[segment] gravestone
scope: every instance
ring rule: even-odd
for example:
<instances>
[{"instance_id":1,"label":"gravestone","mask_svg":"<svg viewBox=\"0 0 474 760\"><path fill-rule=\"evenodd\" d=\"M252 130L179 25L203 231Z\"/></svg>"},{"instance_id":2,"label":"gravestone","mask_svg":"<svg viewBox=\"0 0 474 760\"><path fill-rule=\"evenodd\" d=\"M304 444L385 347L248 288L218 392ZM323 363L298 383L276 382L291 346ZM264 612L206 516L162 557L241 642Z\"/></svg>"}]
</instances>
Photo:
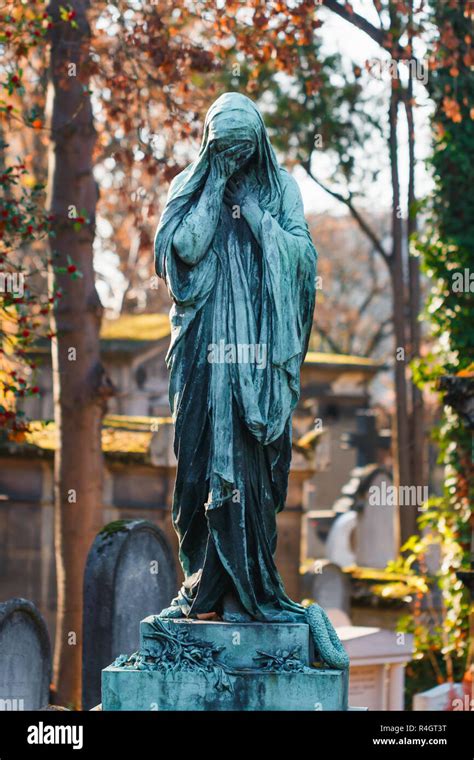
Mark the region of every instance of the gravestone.
<instances>
[{"instance_id":1,"label":"gravestone","mask_svg":"<svg viewBox=\"0 0 474 760\"><path fill-rule=\"evenodd\" d=\"M415 694L413 698L413 711L472 711L474 708L474 700L470 693L466 693L462 683L443 683L424 692Z\"/></svg>"},{"instance_id":2,"label":"gravestone","mask_svg":"<svg viewBox=\"0 0 474 760\"><path fill-rule=\"evenodd\" d=\"M340 610L348 616L350 613L350 578L343 572L339 566L326 560L315 562L312 578L312 583L311 598L325 610Z\"/></svg>"},{"instance_id":3,"label":"gravestone","mask_svg":"<svg viewBox=\"0 0 474 760\"><path fill-rule=\"evenodd\" d=\"M0 604L0 710L36 710L46 707L49 701L49 688L51 676L51 653L49 637L45 622L33 602L20 598L14 598Z\"/></svg>"},{"instance_id":4,"label":"gravestone","mask_svg":"<svg viewBox=\"0 0 474 760\"><path fill-rule=\"evenodd\" d=\"M392 483L390 476L384 471L375 471L367 483L362 507L359 513L354 539L356 558L356 562L358 566L384 569L389 561L393 560L397 557L399 543L398 532L398 509L396 505L391 504L387 497Z\"/></svg>"},{"instance_id":5,"label":"gravestone","mask_svg":"<svg viewBox=\"0 0 474 760\"><path fill-rule=\"evenodd\" d=\"M391 503L392 475L383 467L373 464L353 469L349 480L343 488L339 499L335 502L324 547L324 559L318 559L308 568L303 578L305 593L332 614L338 610L350 617L351 591L350 568L361 567L384 569L388 562L397 556L398 544L398 518L397 507Z\"/></svg>"},{"instance_id":6,"label":"gravestone","mask_svg":"<svg viewBox=\"0 0 474 760\"><path fill-rule=\"evenodd\" d=\"M356 707L365 707L371 710L395 711L404 709L404 691L405 665L413 658L413 634L403 634L374 627L352 626L337 627L337 632L350 658L349 689L349 705Z\"/></svg>"},{"instance_id":7,"label":"gravestone","mask_svg":"<svg viewBox=\"0 0 474 760\"><path fill-rule=\"evenodd\" d=\"M340 567L348 567L356 564L356 555L354 549L354 534L358 520L358 513L352 510L343 514L339 515L332 525L327 538L326 549L326 554L328 559Z\"/></svg>"},{"instance_id":8,"label":"gravestone","mask_svg":"<svg viewBox=\"0 0 474 760\"><path fill-rule=\"evenodd\" d=\"M135 651L139 645L139 625L143 618L167 606L177 591L177 581L173 553L163 532L153 523L143 520L131 521L118 521L109 524L98 534L89 553L85 570L84 591L83 701L84 709L90 709L100 703L100 686L101 670L122 653Z\"/></svg>"},{"instance_id":9,"label":"gravestone","mask_svg":"<svg viewBox=\"0 0 474 760\"><path fill-rule=\"evenodd\" d=\"M172 467L176 467L177 463L176 457L174 451L174 427L171 423L171 421L159 422L157 429L152 436L149 447L149 454L151 463L157 467L161 466Z\"/></svg>"},{"instance_id":10,"label":"gravestone","mask_svg":"<svg viewBox=\"0 0 474 760\"><path fill-rule=\"evenodd\" d=\"M391 444L391 433L387 430L377 431L377 411L370 409L361 409L356 412L356 429L354 432L344 433L341 437L341 448L346 449L355 448L357 453L357 458L356 463L357 467L362 468L375 462L378 460L378 450L389 451Z\"/></svg>"},{"instance_id":11,"label":"gravestone","mask_svg":"<svg viewBox=\"0 0 474 760\"><path fill-rule=\"evenodd\" d=\"M398 507L394 502L392 476L384 467L373 464L355 468L351 473L351 478L343 488L341 497L334 503L334 511L339 515L331 527L326 549L327 557L338 564L354 564L360 567L366 567L384 569L388 562L396 558L399 546L399 520Z\"/></svg>"},{"instance_id":12,"label":"gravestone","mask_svg":"<svg viewBox=\"0 0 474 760\"><path fill-rule=\"evenodd\" d=\"M347 710L347 670L312 666L315 654L308 625L304 623L271 623L208 621L185 619L162 619L153 615L141 622L141 644L139 652L129 657L124 654L104 670L102 676L102 707L104 711L172 711L181 710L204 711L248 711L263 710L282 711Z\"/></svg>"},{"instance_id":13,"label":"gravestone","mask_svg":"<svg viewBox=\"0 0 474 760\"><path fill-rule=\"evenodd\" d=\"M326 548L327 539L332 525L335 519L335 515L333 509L314 509L306 513L303 525L303 557L310 559L321 559L327 557Z\"/></svg>"}]
</instances>

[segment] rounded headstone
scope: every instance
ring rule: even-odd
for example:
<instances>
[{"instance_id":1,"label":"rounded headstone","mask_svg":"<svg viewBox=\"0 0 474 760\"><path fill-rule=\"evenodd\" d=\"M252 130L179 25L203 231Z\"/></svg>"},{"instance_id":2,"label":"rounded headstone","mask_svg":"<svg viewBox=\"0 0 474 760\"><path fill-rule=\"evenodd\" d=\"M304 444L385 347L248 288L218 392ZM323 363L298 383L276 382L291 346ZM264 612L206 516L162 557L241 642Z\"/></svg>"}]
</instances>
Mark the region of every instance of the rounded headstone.
<instances>
[{"instance_id":1,"label":"rounded headstone","mask_svg":"<svg viewBox=\"0 0 474 760\"><path fill-rule=\"evenodd\" d=\"M14 598L0 604L0 710L36 710L45 707L49 701L49 689L51 677L51 651L48 631L43 618L33 603L21 598Z\"/></svg>"},{"instance_id":2,"label":"rounded headstone","mask_svg":"<svg viewBox=\"0 0 474 760\"><path fill-rule=\"evenodd\" d=\"M320 562L320 572L316 572L313 577L312 593L312 597L319 605L325 609L336 609L344 611L348 616L350 612L350 583L348 577L343 572L339 566L327 561Z\"/></svg>"},{"instance_id":3,"label":"rounded headstone","mask_svg":"<svg viewBox=\"0 0 474 760\"><path fill-rule=\"evenodd\" d=\"M144 520L124 521L109 523L97 536L90 550L86 564L84 584L83 689L83 709L91 709L100 702L100 685L102 669L108 666L119 654L130 654L139 648L139 622L149 615L156 614L169 604L177 590L176 569L172 550L163 532L153 523Z\"/></svg>"},{"instance_id":4,"label":"rounded headstone","mask_svg":"<svg viewBox=\"0 0 474 760\"><path fill-rule=\"evenodd\" d=\"M328 534L326 545L326 555L329 560L340 567L347 567L356 564L356 556L353 547L353 535L357 525L358 514L355 511L351 510L343 514L339 515L333 523Z\"/></svg>"},{"instance_id":5,"label":"rounded headstone","mask_svg":"<svg viewBox=\"0 0 474 760\"><path fill-rule=\"evenodd\" d=\"M395 505L390 497L393 484L391 476L384 468L377 468L365 483L365 492L362 499L354 537L355 544L356 564L361 567L385 569L388 563L396 558L399 546L398 523L399 508Z\"/></svg>"}]
</instances>

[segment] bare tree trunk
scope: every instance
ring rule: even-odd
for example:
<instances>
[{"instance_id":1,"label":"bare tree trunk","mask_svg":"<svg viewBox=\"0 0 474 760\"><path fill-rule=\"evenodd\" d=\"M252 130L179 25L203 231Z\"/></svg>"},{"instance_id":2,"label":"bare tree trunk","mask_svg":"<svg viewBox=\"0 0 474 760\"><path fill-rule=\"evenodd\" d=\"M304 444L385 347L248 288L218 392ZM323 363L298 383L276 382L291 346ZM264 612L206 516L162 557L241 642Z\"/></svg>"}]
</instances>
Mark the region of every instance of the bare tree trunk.
<instances>
[{"instance_id":1,"label":"bare tree trunk","mask_svg":"<svg viewBox=\"0 0 474 760\"><path fill-rule=\"evenodd\" d=\"M62 1L52 0L48 11L56 22L52 32L51 75L48 97L52 135L49 162L49 207L54 217L55 236L51 244L54 264L70 270L55 277L50 269L50 296L58 286L63 296L57 300L53 321L52 349L55 417L58 437L55 461L55 541L58 597L54 676L58 703L79 708L81 701L82 598L83 572L87 553L101 522L102 478L101 428L106 384L99 353L99 332L102 309L95 288L93 265L93 246L97 189L93 174L92 154L96 138L88 89L87 65L90 31L86 15L88 0L72 0L76 25L59 20ZM82 275L76 279L71 275L74 265ZM83 217L85 221L76 222L76 230L72 216Z\"/></svg>"},{"instance_id":2,"label":"bare tree trunk","mask_svg":"<svg viewBox=\"0 0 474 760\"><path fill-rule=\"evenodd\" d=\"M418 260L411 258L408 265L408 292L407 297L403 268L403 234L401 221L397 130L399 95L397 86L400 79L392 80L389 117L390 121L389 144L393 195L392 210L392 226L393 240L392 256L387 256L382 245L374 237L372 232L349 204L349 209L389 266L393 296L393 313L396 350L404 355L404 359L395 360L395 380L396 410L394 430L394 476L396 486L424 484L423 400L420 391L413 386L411 393L412 407L411 422L409 416L406 371L407 352L406 331L407 321L410 329L411 355L419 354L420 340L420 326L417 320L420 306L420 283ZM397 59L406 51L398 38L394 43L393 32L399 29L398 6L394 3L388 3L391 37L389 43L382 22L378 28L354 10L349 3L342 3L337 0L322 0L322 4L349 23L361 30ZM400 509L401 538L403 542L417 531L417 508L405 506ZM413 210L412 204L415 199L414 172L414 146L413 113L406 110L410 136L409 140L410 152L409 209ZM424 68L422 62L416 59L411 48L410 53L411 62L423 74ZM414 230L415 221L409 220L407 227L408 235ZM410 26L413 14L413 1L409 0ZM409 27L408 33L410 47L413 39L412 31ZM342 201L348 203L341 195L330 193ZM407 103L411 109L411 94ZM410 67L411 78L413 73Z\"/></svg>"},{"instance_id":3,"label":"bare tree trunk","mask_svg":"<svg viewBox=\"0 0 474 760\"><path fill-rule=\"evenodd\" d=\"M412 382L411 387L410 446L410 480L412 485L419 486L426 486L426 476L424 416L424 408L422 391ZM405 107L407 122L409 157L408 199L407 240L407 249L409 253L410 239L417 229L417 224L415 180L415 138L413 108L413 71L410 65L408 84L405 99ZM410 339L410 359L420 356L421 336L420 322L418 318L421 306L420 277L419 261L417 257L409 256L408 261L409 287ZM413 0L410 2L410 20L412 15L413 5ZM411 34L409 38L410 46L412 42Z\"/></svg>"},{"instance_id":4,"label":"bare tree trunk","mask_svg":"<svg viewBox=\"0 0 474 760\"><path fill-rule=\"evenodd\" d=\"M407 351L406 340L406 311L405 284L403 268L403 237L398 164L398 144L397 131L399 98L398 79L392 79L389 112L389 143L392 189L392 253L390 260L392 276L393 310L395 345L394 365L396 408L394 424L394 479L396 487L410 485L409 426L406 372ZM416 507L406 506L400 507L400 523L401 539L403 543L416 530Z\"/></svg>"}]
</instances>

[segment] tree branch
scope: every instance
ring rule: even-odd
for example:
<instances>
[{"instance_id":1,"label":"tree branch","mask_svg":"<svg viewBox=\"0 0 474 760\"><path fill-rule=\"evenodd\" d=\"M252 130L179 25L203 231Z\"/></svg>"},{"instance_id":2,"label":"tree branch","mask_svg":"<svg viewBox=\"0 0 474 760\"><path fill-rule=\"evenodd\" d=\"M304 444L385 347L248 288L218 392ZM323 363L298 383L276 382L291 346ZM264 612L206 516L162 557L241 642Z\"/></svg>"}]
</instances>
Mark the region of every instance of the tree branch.
<instances>
[{"instance_id":1,"label":"tree branch","mask_svg":"<svg viewBox=\"0 0 474 760\"><path fill-rule=\"evenodd\" d=\"M366 310L368 308L375 297L376 296L380 295L384 292L382 288L375 285L371 291L369 291L362 303L358 308L359 315L361 316Z\"/></svg>"},{"instance_id":2,"label":"tree branch","mask_svg":"<svg viewBox=\"0 0 474 760\"><path fill-rule=\"evenodd\" d=\"M326 7L344 20L353 25L365 33L392 56L396 52L399 58L412 61L415 65L416 73L416 78L425 82L425 67L421 61L411 54L407 57L405 48L397 42L394 49L386 42L385 36L386 32L383 28L379 28L375 26L361 15L352 10L348 10L347 4L342 5L336 0L321 0L322 5Z\"/></svg>"},{"instance_id":3,"label":"tree branch","mask_svg":"<svg viewBox=\"0 0 474 760\"><path fill-rule=\"evenodd\" d=\"M391 327L392 323L391 316L381 323L376 331L372 336L366 347L364 354L369 358L382 340L390 335L392 331L390 330L385 334L385 327Z\"/></svg>"},{"instance_id":4,"label":"tree branch","mask_svg":"<svg viewBox=\"0 0 474 760\"><path fill-rule=\"evenodd\" d=\"M349 11L346 4L341 6L337 0L322 0L322 5L326 7L346 21L354 25L362 31L364 32L382 47L384 46L384 30L375 26L359 14L353 11Z\"/></svg>"},{"instance_id":5,"label":"tree branch","mask_svg":"<svg viewBox=\"0 0 474 760\"><path fill-rule=\"evenodd\" d=\"M320 323L315 323L315 330L319 333L323 340L326 340L329 346L335 354L340 354L344 353L341 346L337 344L334 340L325 329L321 327Z\"/></svg>"},{"instance_id":6,"label":"tree branch","mask_svg":"<svg viewBox=\"0 0 474 760\"><path fill-rule=\"evenodd\" d=\"M372 243L374 247L386 262L390 267L390 256L388 255L376 233L364 219L354 206L350 196L345 196L338 192L328 187L317 178L312 172L307 164L302 164L310 178L327 193L347 206L352 216L357 222L364 233Z\"/></svg>"}]
</instances>

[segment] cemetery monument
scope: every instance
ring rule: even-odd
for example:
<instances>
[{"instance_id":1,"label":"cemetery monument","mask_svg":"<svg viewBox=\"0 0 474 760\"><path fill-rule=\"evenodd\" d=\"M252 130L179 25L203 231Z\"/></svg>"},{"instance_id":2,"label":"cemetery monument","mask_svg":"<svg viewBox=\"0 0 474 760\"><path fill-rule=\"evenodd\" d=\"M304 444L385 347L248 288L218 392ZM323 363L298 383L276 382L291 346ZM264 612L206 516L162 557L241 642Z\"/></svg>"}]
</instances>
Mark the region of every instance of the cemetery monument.
<instances>
[{"instance_id":1,"label":"cemetery monument","mask_svg":"<svg viewBox=\"0 0 474 760\"><path fill-rule=\"evenodd\" d=\"M169 397L175 426L175 450L178 460L173 511L184 581L176 597L160 612L141 621L139 650L131 655L125 653L103 671L102 700L104 710L184 710L207 709L286 710L347 709L347 679L348 657L323 609L316 604L305 608L287 596L274 561L277 537L276 514L284 508L291 455L291 417L300 393L300 367L307 350L313 317L317 257L304 217L301 195L294 179L279 166L260 113L250 99L238 93L225 93L208 109L199 156L172 183L155 239L156 271L166 283L173 302L171 311L172 339L166 362L170 373Z\"/></svg>"}]
</instances>

